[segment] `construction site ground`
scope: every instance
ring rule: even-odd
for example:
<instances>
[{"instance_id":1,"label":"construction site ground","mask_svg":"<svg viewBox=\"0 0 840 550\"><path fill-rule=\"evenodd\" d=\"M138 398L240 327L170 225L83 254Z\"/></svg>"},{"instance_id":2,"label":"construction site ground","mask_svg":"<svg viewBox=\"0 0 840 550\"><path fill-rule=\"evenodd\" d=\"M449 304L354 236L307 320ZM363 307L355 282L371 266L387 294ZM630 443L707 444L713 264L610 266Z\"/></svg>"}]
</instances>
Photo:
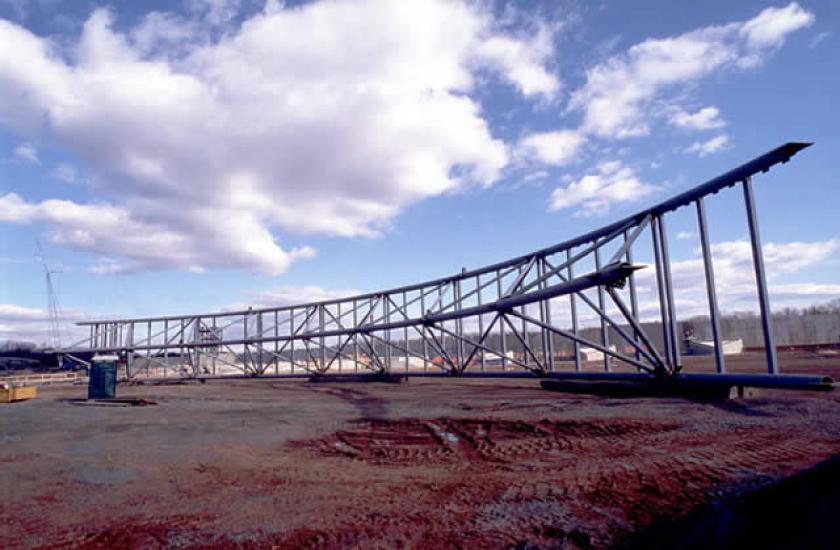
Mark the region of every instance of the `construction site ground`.
<instances>
[{"instance_id":1,"label":"construction site ground","mask_svg":"<svg viewBox=\"0 0 840 550\"><path fill-rule=\"evenodd\" d=\"M84 404L85 386L43 387L36 399L0 407L0 548L101 548L124 547L435 548L595 548L616 546L735 545L745 536L765 536L777 547L834 546L840 500L836 455L840 454L840 390L820 393L768 390L753 398L708 402L662 397L621 398L545 391L535 379L411 379L406 383L308 383L302 380L256 379L161 385L119 385L117 397L138 399L140 404ZM789 352L780 357L787 372L840 376L840 355ZM757 372L764 356L748 353L728 360L732 371Z\"/></svg>"}]
</instances>

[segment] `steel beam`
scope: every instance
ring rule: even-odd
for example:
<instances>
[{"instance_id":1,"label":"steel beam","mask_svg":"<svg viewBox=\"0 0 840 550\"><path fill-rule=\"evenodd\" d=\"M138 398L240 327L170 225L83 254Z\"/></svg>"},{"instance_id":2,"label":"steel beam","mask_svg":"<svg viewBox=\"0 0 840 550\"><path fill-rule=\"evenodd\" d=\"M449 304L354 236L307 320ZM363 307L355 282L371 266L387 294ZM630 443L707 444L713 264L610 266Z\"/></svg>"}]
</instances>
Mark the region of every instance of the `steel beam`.
<instances>
[{"instance_id":1,"label":"steel beam","mask_svg":"<svg viewBox=\"0 0 840 550\"><path fill-rule=\"evenodd\" d=\"M494 366L505 372L509 365L543 374L555 371L554 343L567 339L573 346L576 372L581 372L580 344L604 351L604 370L610 371L612 357L659 377L674 376L681 368L675 290L672 279L665 216L677 208L696 205L718 373L723 374L722 338L704 197L737 184L743 185L769 372L774 375L778 370L773 342L772 323L751 176L793 156L808 144L789 143L675 197L609 225L542 250L455 275L380 292L291 306L191 315L88 321L89 333L81 342L60 350L69 357L80 352L119 353L128 359L144 352L151 365L153 354L178 350L182 369L192 369L191 376L207 374L207 364L215 365L221 348L235 354L234 363L253 375L265 375L272 364L278 376L280 360L288 360L292 368L332 375L344 371L344 361L352 357L355 373L363 362L368 370L389 372L397 361L410 373L412 356L422 358L425 373L432 352L443 358L440 366L450 374L463 374L474 361L480 361L480 370L494 376ZM648 226L652 233L660 311L663 325L664 352L661 356L640 321L632 249ZM599 343L580 336L578 322L578 299L598 313L602 332ZM570 296L571 330L563 330L552 316L552 299ZM626 355L609 350L611 330L635 348ZM581 276L574 273L575 262L593 256L596 270ZM510 332L524 355L518 358L507 357ZM603 251L623 236L606 265L602 261ZM621 315L607 311L606 294L610 295ZM629 308L618 289L629 283ZM598 293L597 304L584 293L594 287ZM169 360L162 362L167 377Z\"/></svg>"}]
</instances>

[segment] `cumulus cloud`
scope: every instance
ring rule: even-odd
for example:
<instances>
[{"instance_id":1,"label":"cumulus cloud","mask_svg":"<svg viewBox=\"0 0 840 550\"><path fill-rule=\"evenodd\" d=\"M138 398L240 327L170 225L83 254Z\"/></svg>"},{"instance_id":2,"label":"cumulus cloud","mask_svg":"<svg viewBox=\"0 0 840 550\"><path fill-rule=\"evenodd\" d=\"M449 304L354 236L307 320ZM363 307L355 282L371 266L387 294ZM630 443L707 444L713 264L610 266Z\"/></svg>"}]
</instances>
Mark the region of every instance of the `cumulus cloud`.
<instances>
[{"instance_id":1,"label":"cumulus cloud","mask_svg":"<svg viewBox=\"0 0 840 550\"><path fill-rule=\"evenodd\" d=\"M803 281L794 283L784 282L782 278L822 264L833 257L840 249L840 239L831 239L823 241L775 243L768 243L763 246L765 266L769 281L769 291L773 310L788 307L803 307L832 300L840 296L840 284L821 284ZM758 309L751 246L746 240L712 243L712 254L719 305L723 311L745 311ZM671 262L672 276L676 295L679 299L676 306L680 318L708 313L704 272L701 251L697 248L692 259ZM658 305L656 300L655 269L651 266L638 273L640 300L646 304L650 318L655 318Z\"/></svg>"},{"instance_id":2,"label":"cumulus cloud","mask_svg":"<svg viewBox=\"0 0 840 550\"><path fill-rule=\"evenodd\" d=\"M188 11L201 17L212 25L221 25L230 21L237 15L240 9L241 0L186 0L185 4Z\"/></svg>"},{"instance_id":3,"label":"cumulus cloud","mask_svg":"<svg viewBox=\"0 0 840 550\"><path fill-rule=\"evenodd\" d=\"M492 36L478 45L477 52L479 58L494 66L526 96L540 95L549 99L553 98L560 89L560 82L557 76L548 71L545 66L553 55L553 34L548 26L543 25L531 40L525 40L504 36Z\"/></svg>"},{"instance_id":4,"label":"cumulus cloud","mask_svg":"<svg viewBox=\"0 0 840 550\"><path fill-rule=\"evenodd\" d=\"M37 149L30 143L24 142L15 147L13 151L15 158L22 162L30 164L41 164L37 153Z\"/></svg>"},{"instance_id":5,"label":"cumulus cloud","mask_svg":"<svg viewBox=\"0 0 840 550\"><path fill-rule=\"evenodd\" d=\"M670 122L677 127L694 130L701 130L716 129L725 126L725 121L720 118L720 112L718 108L711 106L707 106L693 113L687 112L680 108L676 108L670 118Z\"/></svg>"},{"instance_id":6,"label":"cumulus cloud","mask_svg":"<svg viewBox=\"0 0 840 550\"><path fill-rule=\"evenodd\" d=\"M725 148L729 141L728 137L724 133L704 141L695 142L684 149L685 152L697 154L701 158L722 150Z\"/></svg>"},{"instance_id":7,"label":"cumulus cloud","mask_svg":"<svg viewBox=\"0 0 840 550\"><path fill-rule=\"evenodd\" d=\"M762 62L769 54L782 45L788 35L813 23L815 16L794 2L783 8L767 8L748 21L705 27L672 37L646 40L631 47L628 51L615 56L587 71L586 83L572 94L569 110L583 112L583 129L598 136L617 138L649 134L650 120L657 115L653 108L662 94L669 89L687 84L720 70L752 67Z\"/></svg>"},{"instance_id":8,"label":"cumulus cloud","mask_svg":"<svg viewBox=\"0 0 840 550\"><path fill-rule=\"evenodd\" d=\"M840 284L808 282L805 271L823 266L834 259L840 249L840 238L822 241L769 243L764 246L765 266L769 281L770 304L773 311L791 307L800 308L826 303L840 298ZM711 243L719 308L725 313L749 311L758 312L758 307L750 243L744 240ZM673 261L671 265L677 315L680 320L709 314L701 250L697 247L689 259ZM647 322L660 320L655 267L649 265L635 274L641 320ZM558 326L570 326L570 311L568 297L552 299L552 318ZM582 327L598 327L601 319L582 302L578 304L578 318ZM615 312L614 319L620 319L620 314L609 302L608 310ZM800 282L787 282L783 279L796 275Z\"/></svg>"},{"instance_id":9,"label":"cumulus cloud","mask_svg":"<svg viewBox=\"0 0 840 550\"><path fill-rule=\"evenodd\" d=\"M44 223L52 228L47 234L52 243L82 249L94 250L107 256L90 267L92 271L98 273L122 272L164 267L201 271L208 267L222 267L232 264L259 271L269 271L286 268L292 261L312 257L315 251L308 247L300 247L287 252L277 247L270 233L262 227L255 218L244 213L229 214L224 208L194 214L196 227L191 231L179 231L139 218L124 208L108 204L79 204L65 200L47 200L35 203L25 201L14 192L0 196L0 221L15 223ZM207 254L205 247L212 247L213 254ZM248 240L240 239L247 234Z\"/></svg>"},{"instance_id":10,"label":"cumulus cloud","mask_svg":"<svg viewBox=\"0 0 840 550\"><path fill-rule=\"evenodd\" d=\"M797 30L811 26L815 19L813 14L801 8L795 1L782 8L771 7L767 8L753 18L742 24L738 30L739 34L746 42L753 55L759 55L762 50L776 48L782 45L789 34Z\"/></svg>"},{"instance_id":11,"label":"cumulus cloud","mask_svg":"<svg viewBox=\"0 0 840 550\"><path fill-rule=\"evenodd\" d=\"M32 342L39 345L49 344L50 326L50 315L45 309L9 304L0 304L0 341ZM77 327L74 323L89 317L81 312L66 309L59 320L59 334L60 344L67 345L82 339L87 331L87 327Z\"/></svg>"},{"instance_id":12,"label":"cumulus cloud","mask_svg":"<svg viewBox=\"0 0 840 550\"><path fill-rule=\"evenodd\" d=\"M59 203L66 216L51 201L29 202L17 196L3 196L6 222L47 224L53 241L113 258L119 269L201 269L224 265L273 274L284 272L293 260L311 256L311 249L284 250L276 233L377 236L404 207L417 201L471 185L492 186L509 159L506 144L492 136L479 104L469 96L478 72L493 71L526 96L552 96L561 84L544 66L550 53L548 38L521 39L499 30L491 13L480 5L428 0L407 3L387 0L367 0L360 2L316 2L293 8L270 2L265 10L213 37L193 35L189 22L175 16L149 15L134 31L116 32L111 11L99 9L89 17L76 44L67 50L13 23L0 22L0 122L27 136L49 129L49 138L83 160L101 204ZM224 25L231 2L205 2L196 10ZM29 215L10 215L9 206L19 207Z\"/></svg>"},{"instance_id":13,"label":"cumulus cloud","mask_svg":"<svg viewBox=\"0 0 840 550\"><path fill-rule=\"evenodd\" d=\"M575 131L568 130L529 134L518 142L517 152L524 158L535 158L545 165L563 165L569 163L578 153L585 142L585 136Z\"/></svg>"},{"instance_id":14,"label":"cumulus cloud","mask_svg":"<svg viewBox=\"0 0 840 550\"><path fill-rule=\"evenodd\" d=\"M556 188L552 193L550 207L554 211L574 207L581 209L576 214L587 216L606 213L612 203L633 201L644 197L657 190L655 186L642 182L631 168L623 165L621 161L611 161L598 164L596 174L589 174L563 187Z\"/></svg>"}]
</instances>

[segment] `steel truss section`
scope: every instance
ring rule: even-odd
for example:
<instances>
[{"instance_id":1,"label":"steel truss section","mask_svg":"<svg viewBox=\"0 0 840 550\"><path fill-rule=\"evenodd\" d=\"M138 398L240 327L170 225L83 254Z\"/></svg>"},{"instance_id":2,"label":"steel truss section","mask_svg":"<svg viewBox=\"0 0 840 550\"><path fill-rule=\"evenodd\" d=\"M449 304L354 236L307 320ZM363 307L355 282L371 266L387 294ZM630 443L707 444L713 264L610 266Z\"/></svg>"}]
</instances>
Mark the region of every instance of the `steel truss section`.
<instances>
[{"instance_id":1,"label":"steel truss section","mask_svg":"<svg viewBox=\"0 0 840 550\"><path fill-rule=\"evenodd\" d=\"M752 177L788 160L810 143L788 143L671 199L599 229L536 252L444 278L373 293L301 305L177 316L94 320L78 324L89 327L89 337L60 351L68 360L82 362L85 354L119 353L125 360L127 377L274 376L339 376L349 364L353 373L402 373L412 376L459 376L616 377L683 377L676 302L667 239L666 216L687 205L696 208L718 376L725 376L718 308L704 197L741 184L753 255L770 383L783 387L776 360ZM646 266L633 264L634 253L647 242L651 243L662 335L649 334L641 320L634 272ZM600 351L604 356L602 373L585 372L580 354L583 346ZM581 320L584 313L597 320L584 337ZM650 242L640 237L650 232Z\"/></svg>"}]
</instances>

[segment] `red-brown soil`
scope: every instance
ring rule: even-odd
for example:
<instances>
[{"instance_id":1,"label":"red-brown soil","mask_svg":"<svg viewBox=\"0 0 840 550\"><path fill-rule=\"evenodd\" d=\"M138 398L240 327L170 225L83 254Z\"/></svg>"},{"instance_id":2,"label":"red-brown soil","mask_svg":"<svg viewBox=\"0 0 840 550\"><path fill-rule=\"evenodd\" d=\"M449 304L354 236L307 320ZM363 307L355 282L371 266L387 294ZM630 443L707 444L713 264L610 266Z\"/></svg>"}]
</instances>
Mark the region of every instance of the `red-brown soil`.
<instances>
[{"instance_id":1,"label":"red-brown soil","mask_svg":"<svg viewBox=\"0 0 840 550\"><path fill-rule=\"evenodd\" d=\"M47 388L34 400L0 408L0 546L5 548L304 547L318 548L481 547L604 547L618 544L651 525L682 517L697 507L772 484L840 453L840 393L764 392L759 398L707 403L675 398L611 398L544 391L535 380L469 380L413 379L405 384L319 384L274 380L222 381L191 385L119 387L118 396L148 399L159 404L142 407L77 407L67 401L84 395L83 387ZM821 360L795 370L840 374L840 361Z\"/></svg>"}]
</instances>

